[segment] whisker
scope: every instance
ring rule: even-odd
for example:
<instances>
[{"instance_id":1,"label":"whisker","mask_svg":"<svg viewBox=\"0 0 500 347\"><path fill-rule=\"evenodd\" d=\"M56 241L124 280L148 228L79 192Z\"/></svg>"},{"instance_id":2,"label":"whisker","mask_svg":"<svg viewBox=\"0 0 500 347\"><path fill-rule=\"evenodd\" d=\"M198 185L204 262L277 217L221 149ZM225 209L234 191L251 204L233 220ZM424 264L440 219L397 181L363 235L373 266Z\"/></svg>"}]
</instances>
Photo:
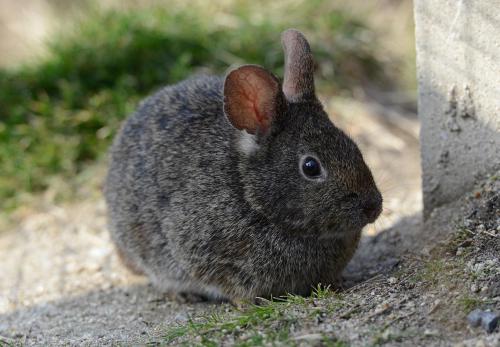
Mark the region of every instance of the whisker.
<instances>
[{"instance_id":1,"label":"whisker","mask_svg":"<svg viewBox=\"0 0 500 347\"><path fill-rule=\"evenodd\" d=\"M414 183L398 183L400 184L395 184L391 186L382 186L381 191L384 193L399 188L406 188L410 187L419 188L419 185L418 185Z\"/></svg>"}]
</instances>

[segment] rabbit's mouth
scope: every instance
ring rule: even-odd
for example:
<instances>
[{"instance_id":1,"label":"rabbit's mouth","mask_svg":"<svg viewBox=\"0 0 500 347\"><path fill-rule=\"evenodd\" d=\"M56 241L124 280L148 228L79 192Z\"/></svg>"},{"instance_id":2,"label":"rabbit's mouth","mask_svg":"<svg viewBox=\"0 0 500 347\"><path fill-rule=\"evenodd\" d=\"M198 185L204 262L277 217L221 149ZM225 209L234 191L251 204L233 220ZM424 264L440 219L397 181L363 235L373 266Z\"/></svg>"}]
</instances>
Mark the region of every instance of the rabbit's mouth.
<instances>
[{"instance_id":1,"label":"rabbit's mouth","mask_svg":"<svg viewBox=\"0 0 500 347\"><path fill-rule=\"evenodd\" d=\"M336 219L328 223L326 227L322 234L328 233L334 235L343 236L347 234L358 233L362 228L368 224L367 218L361 218L358 216L353 216L342 220Z\"/></svg>"}]
</instances>

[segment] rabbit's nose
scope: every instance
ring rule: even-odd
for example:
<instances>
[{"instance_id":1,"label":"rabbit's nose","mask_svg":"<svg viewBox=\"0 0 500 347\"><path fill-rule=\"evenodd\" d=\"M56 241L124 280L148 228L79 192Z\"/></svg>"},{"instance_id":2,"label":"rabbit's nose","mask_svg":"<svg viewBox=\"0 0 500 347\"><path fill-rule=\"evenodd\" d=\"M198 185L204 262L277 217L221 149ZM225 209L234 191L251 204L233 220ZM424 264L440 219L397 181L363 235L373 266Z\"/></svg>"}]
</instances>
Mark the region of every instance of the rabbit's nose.
<instances>
[{"instance_id":1,"label":"rabbit's nose","mask_svg":"<svg viewBox=\"0 0 500 347\"><path fill-rule=\"evenodd\" d=\"M382 210L382 199L379 195L375 197L371 197L366 199L365 200L362 204L362 209L363 213L366 217L367 218L369 223L373 223L378 217L380 214Z\"/></svg>"}]
</instances>

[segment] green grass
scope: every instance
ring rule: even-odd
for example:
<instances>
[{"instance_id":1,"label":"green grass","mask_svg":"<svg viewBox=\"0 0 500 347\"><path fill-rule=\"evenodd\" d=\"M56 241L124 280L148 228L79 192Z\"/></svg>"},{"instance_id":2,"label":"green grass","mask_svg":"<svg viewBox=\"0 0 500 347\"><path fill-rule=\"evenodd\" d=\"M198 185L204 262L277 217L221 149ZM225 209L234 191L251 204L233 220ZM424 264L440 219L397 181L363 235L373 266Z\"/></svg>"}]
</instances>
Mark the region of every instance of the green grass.
<instances>
[{"instance_id":1,"label":"green grass","mask_svg":"<svg viewBox=\"0 0 500 347\"><path fill-rule=\"evenodd\" d=\"M7 347L22 346L22 344L18 342L15 343L11 341L6 340L6 339L1 336L0 337L0 347Z\"/></svg>"},{"instance_id":2,"label":"green grass","mask_svg":"<svg viewBox=\"0 0 500 347\"><path fill-rule=\"evenodd\" d=\"M241 308L236 308L229 312L216 312L205 316L189 319L187 323L178 325L167 330L160 344L173 344L190 345L197 344L201 346L219 346L222 341L237 346L248 346L283 345L292 346L297 344L292 331L308 322L314 322L318 314L325 313L331 314L337 309L344 305L342 296L319 285L310 297L305 297L289 295L285 297L268 300L262 299L262 304L258 305L251 304ZM335 337L323 334L322 339L323 345L340 347L347 345Z\"/></svg>"},{"instance_id":3,"label":"green grass","mask_svg":"<svg viewBox=\"0 0 500 347\"><path fill-rule=\"evenodd\" d=\"M473 310L477 308L481 305L484 304L480 298L466 294L463 295L463 296L458 299L458 302L459 306L465 314L469 313Z\"/></svg>"},{"instance_id":4,"label":"green grass","mask_svg":"<svg viewBox=\"0 0 500 347\"><path fill-rule=\"evenodd\" d=\"M419 283L432 287L438 285L441 281L448 280L448 278L454 269L453 264L449 261L441 259L429 259L431 260L424 261L421 267L416 270L409 278L409 281L414 284Z\"/></svg>"},{"instance_id":5,"label":"green grass","mask_svg":"<svg viewBox=\"0 0 500 347\"><path fill-rule=\"evenodd\" d=\"M7 211L19 205L22 193L43 191L50 185L55 175L63 179L68 179L76 175L89 163L101 158L123 119L134 110L139 100L162 85L176 82L203 69L215 73L223 73L231 64L258 63L281 75L283 60L279 38L280 31L288 27L296 27L306 32L311 41L318 65L318 86L334 91L346 91L365 80L380 75L380 64L374 54L374 42L366 29L359 21L329 6L329 2L316 0L295 4L294 11L286 11L285 4L268 10L264 2L252 2L248 0L236 2L223 10L226 20L215 20L216 12L205 12L202 6L136 9L132 11L102 11L92 10L66 34L55 37L49 42L48 55L36 62L13 71L0 70L0 208Z\"/></svg>"}]
</instances>

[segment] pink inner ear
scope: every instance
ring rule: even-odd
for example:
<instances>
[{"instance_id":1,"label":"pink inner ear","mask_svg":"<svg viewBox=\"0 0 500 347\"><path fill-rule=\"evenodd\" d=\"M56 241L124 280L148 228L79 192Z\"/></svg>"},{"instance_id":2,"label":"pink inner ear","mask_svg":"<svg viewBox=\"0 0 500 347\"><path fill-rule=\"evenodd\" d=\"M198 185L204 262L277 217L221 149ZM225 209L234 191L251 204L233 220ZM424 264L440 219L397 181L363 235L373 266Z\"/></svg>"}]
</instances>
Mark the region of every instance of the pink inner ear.
<instances>
[{"instance_id":1,"label":"pink inner ear","mask_svg":"<svg viewBox=\"0 0 500 347\"><path fill-rule=\"evenodd\" d=\"M266 95L262 95L266 92L259 84L259 82L254 75L244 73L240 75L241 84L242 88L239 90L241 94L240 97L244 103L246 99L247 108L248 107L250 115L253 112L256 122L261 126L267 127L270 120L260 113L260 109L265 108L263 104Z\"/></svg>"},{"instance_id":2,"label":"pink inner ear","mask_svg":"<svg viewBox=\"0 0 500 347\"><path fill-rule=\"evenodd\" d=\"M224 110L226 115L235 128L245 130L254 135L258 130L265 132L268 130L277 111L277 103L280 91L279 83L275 77L261 67L255 66L243 66L229 73L226 79L224 87Z\"/></svg>"}]
</instances>

